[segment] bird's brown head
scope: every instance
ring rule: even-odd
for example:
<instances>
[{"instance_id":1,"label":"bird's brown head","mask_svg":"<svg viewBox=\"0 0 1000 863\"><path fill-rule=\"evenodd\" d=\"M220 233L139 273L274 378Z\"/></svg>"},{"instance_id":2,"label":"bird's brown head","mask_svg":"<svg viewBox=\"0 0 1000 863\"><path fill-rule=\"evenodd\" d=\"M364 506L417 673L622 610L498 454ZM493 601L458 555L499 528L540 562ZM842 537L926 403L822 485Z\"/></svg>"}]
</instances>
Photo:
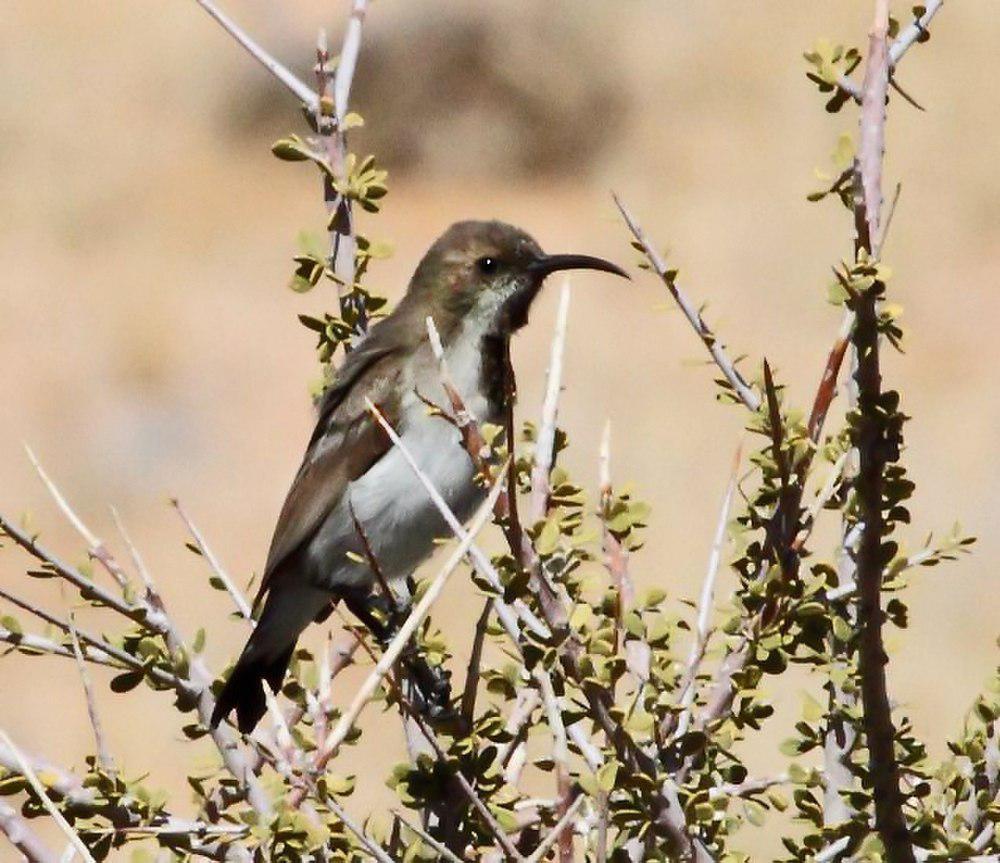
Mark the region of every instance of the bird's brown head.
<instances>
[{"instance_id":1,"label":"bird's brown head","mask_svg":"<svg viewBox=\"0 0 1000 863\"><path fill-rule=\"evenodd\" d=\"M531 304L540 291L544 279L554 271L574 269L598 270L629 278L621 268L605 260L587 255L569 254L546 255L532 237L516 227L497 221L464 221L452 225L430 248L418 266L410 285L409 295L426 303L435 311L456 320L477 319L488 329L505 334L515 331L526 324Z\"/></svg>"}]
</instances>

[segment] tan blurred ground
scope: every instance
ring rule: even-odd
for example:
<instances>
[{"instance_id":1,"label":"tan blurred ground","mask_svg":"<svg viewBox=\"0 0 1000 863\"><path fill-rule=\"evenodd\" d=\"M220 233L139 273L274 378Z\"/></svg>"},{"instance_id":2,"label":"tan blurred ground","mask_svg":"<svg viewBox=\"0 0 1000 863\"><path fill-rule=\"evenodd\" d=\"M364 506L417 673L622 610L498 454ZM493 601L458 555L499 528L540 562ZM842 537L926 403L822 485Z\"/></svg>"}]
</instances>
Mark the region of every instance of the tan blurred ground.
<instances>
[{"instance_id":1,"label":"tan blurred ground","mask_svg":"<svg viewBox=\"0 0 1000 863\"><path fill-rule=\"evenodd\" d=\"M219 668L244 635L190 553L166 497L178 494L232 572L243 580L262 563L274 518L311 426L306 386L316 373L311 340L294 316L330 304L328 293L301 298L284 289L297 230L322 226L315 179L307 167L278 164L267 152L275 133L296 128L295 109L190 1L74 3L8 0L0 9L0 505L7 514L29 510L46 539L75 561L82 555L22 457L21 441L29 441L90 525L109 537L108 502L119 506L186 631L210 627L209 657ZM823 300L829 268L849 247L847 214L803 200L840 132L854 130L851 113L828 117L804 75L800 54L818 35L863 42L870 3L694 2L439 3L380 0L372 9L369 36L389 71L363 85L368 131L398 158L384 210L371 231L396 243L396 256L373 270L373 284L396 298L422 249L453 219L501 217L527 228L551 251L587 251L631 264L633 257L609 201L609 188L620 191L653 236L669 244L687 287L737 352L770 357L799 403L808 398L839 317ZM996 660L998 443L1000 173L995 53L1000 25L993 3L949 4L935 24L932 42L909 55L899 79L929 110L923 115L895 99L888 134L890 179L905 184L887 252L911 334L907 356L889 360L889 378L912 415L906 459L919 486L910 543L956 519L982 539L972 559L920 574L910 592L912 627L897 640L890 684L937 755ZM647 549L635 563L639 580L692 596L699 581L742 415L716 405L696 339L647 275L628 286L580 275L571 318L562 419L575 445L568 463L591 486L600 426L609 417L614 427L614 472L655 504ZM0 724L26 747L74 764L91 743L76 672L57 660L0 661ZM198 747L184 744L165 697L140 692L113 702L104 686L98 694L115 752L133 775L149 769L184 801L183 767ZM288 60L305 56L320 23L339 29L343 4L230 0L228 9ZM420 76L434 64L416 36L462 17L487 29L479 50L498 86L455 93ZM553 311L551 292L516 345L524 414L538 402ZM548 122L567 127L529 139L551 161L534 164L511 131L510 92L561 100L549 115L527 112L529 132ZM369 714L396 748L366 762L354 809L384 798L383 769L400 750L396 721ZM780 713L751 757L765 767L798 708L799 678L773 691ZM0 583L56 605L62 601L51 583L24 582L22 557L7 550L0 557ZM464 654L471 589L456 584L437 615ZM559 171L551 166L562 147L572 154ZM584 83L600 83L593 111Z\"/></svg>"}]
</instances>

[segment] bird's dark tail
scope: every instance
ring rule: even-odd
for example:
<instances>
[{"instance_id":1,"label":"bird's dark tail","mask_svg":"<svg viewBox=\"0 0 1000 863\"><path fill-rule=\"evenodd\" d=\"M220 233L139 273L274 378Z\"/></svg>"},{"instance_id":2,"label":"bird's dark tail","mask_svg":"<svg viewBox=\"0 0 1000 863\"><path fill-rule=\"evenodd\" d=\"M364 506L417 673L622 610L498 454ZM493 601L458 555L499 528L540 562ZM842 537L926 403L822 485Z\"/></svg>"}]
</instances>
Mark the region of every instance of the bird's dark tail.
<instances>
[{"instance_id":1,"label":"bird's dark tail","mask_svg":"<svg viewBox=\"0 0 1000 863\"><path fill-rule=\"evenodd\" d=\"M213 729L235 708L239 730L244 733L251 733L266 711L267 705L263 685L267 685L276 693L280 688L301 631L330 600L329 594L304 585L298 590L288 585L283 589L279 586L268 593L260 619L219 695L210 723Z\"/></svg>"},{"instance_id":2,"label":"bird's dark tail","mask_svg":"<svg viewBox=\"0 0 1000 863\"><path fill-rule=\"evenodd\" d=\"M215 728L235 707L239 731L250 734L266 712L266 699L263 687L265 681L275 693L280 688L295 646L293 642L284 652L272 659L248 657L248 649L244 651L226 682L219 696L211 718L211 727Z\"/></svg>"}]
</instances>

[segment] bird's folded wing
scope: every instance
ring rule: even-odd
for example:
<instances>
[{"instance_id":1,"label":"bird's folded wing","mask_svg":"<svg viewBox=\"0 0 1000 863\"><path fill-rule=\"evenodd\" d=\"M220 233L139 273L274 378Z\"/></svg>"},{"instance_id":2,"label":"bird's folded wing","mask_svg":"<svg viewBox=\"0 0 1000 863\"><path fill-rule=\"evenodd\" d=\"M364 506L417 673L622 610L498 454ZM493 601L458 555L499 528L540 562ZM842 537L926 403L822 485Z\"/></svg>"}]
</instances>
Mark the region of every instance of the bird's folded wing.
<instances>
[{"instance_id":1,"label":"bird's folded wing","mask_svg":"<svg viewBox=\"0 0 1000 863\"><path fill-rule=\"evenodd\" d=\"M319 419L302 464L293 482L280 514L272 540L260 589L255 604L273 584L285 561L317 531L326 517L338 503L349 483L361 476L391 448L391 442L366 407L366 397L377 405L390 422L396 423L399 410L399 363L394 361L399 346L366 345L353 353L321 401Z\"/></svg>"}]
</instances>

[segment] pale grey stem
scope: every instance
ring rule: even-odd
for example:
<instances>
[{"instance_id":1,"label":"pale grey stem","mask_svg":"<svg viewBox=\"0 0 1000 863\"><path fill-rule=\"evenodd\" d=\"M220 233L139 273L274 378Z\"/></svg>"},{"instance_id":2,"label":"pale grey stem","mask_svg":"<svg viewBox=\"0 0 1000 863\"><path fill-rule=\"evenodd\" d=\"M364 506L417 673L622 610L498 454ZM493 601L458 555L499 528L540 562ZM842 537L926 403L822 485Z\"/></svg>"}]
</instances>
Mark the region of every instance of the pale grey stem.
<instances>
[{"instance_id":1,"label":"pale grey stem","mask_svg":"<svg viewBox=\"0 0 1000 863\"><path fill-rule=\"evenodd\" d=\"M78 638L88 647L82 652L86 661L115 668L130 668L143 673L184 693L189 694L194 692L188 681L154 667L147 668L135 657L103 640L84 631L77 629ZM0 588L0 598L5 599L63 632L68 635L70 631L69 624L40 608ZM45 648L44 652L67 656L74 656L65 646L43 638L32 636L38 639L35 644L46 644L56 649ZM122 665L118 667L111 659L118 660ZM13 639L18 633L12 633L10 643L14 643ZM27 640L24 645L33 647ZM5 640L5 636L0 636L0 640ZM93 647L97 654L89 649Z\"/></svg>"},{"instance_id":2,"label":"pale grey stem","mask_svg":"<svg viewBox=\"0 0 1000 863\"><path fill-rule=\"evenodd\" d=\"M374 695L385 676L393 666L412 636L429 613L434 603L440 596L450 577L472 547L474 538L489 520L492 508L503 486L502 473L490 494L471 523L470 528L448 559L418 603L409 615L358 692L317 754L317 763L321 768L331 756L336 753L362 711ZM389 428L374 405L369 402L369 409Z\"/></svg>"},{"instance_id":3,"label":"pale grey stem","mask_svg":"<svg viewBox=\"0 0 1000 863\"><path fill-rule=\"evenodd\" d=\"M579 795L567 808L559 820L542 840L529 857L525 858L526 863L538 863L543 860L548 851L562 836L576 816L586 799L585 795Z\"/></svg>"},{"instance_id":4,"label":"pale grey stem","mask_svg":"<svg viewBox=\"0 0 1000 863\"><path fill-rule=\"evenodd\" d=\"M668 777L663 784L661 793L668 805L660 809L659 821L665 826L683 856L679 859L689 860L693 863L714 863L715 859L701 841L691 837L674 781Z\"/></svg>"},{"instance_id":5,"label":"pale grey stem","mask_svg":"<svg viewBox=\"0 0 1000 863\"><path fill-rule=\"evenodd\" d=\"M106 772L113 773L115 769L113 760L108 747L94 697L92 685L81 647L73 616L69 614L69 628L74 654L84 693L89 718L94 735L99 766Z\"/></svg>"},{"instance_id":6,"label":"pale grey stem","mask_svg":"<svg viewBox=\"0 0 1000 863\"><path fill-rule=\"evenodd\" d=\"M532 715L540 700L539 692L532 688L519 689L516 702L505 724L505 729L512 739L499 747L497 761L504 769L504 777L507 784L516 787L519 782L521 772L525 763L525 744L521 738L521 734Z\"/></svg>"},{"instance_id":7,"label":"pale grey stem","mask_svg":"<svg viewBox=\"0 0 1000 863\"><path fill-rule=\"evenodd\" d=\"M337 65L334 83L334 107L338 123L341 127L348 112L348 101L360 49L362 28L368 5L367 0L353 0L350 16L342 44L341 52Z\"/></svg>"},{"instance_id":8,"label":"pale grey stem","mask_svg":"<svg viewBox=\"0 0 1000 863\"><path fill-rule=\"evenodd\" d=\"M395 863L389 855L365 833L363 829L329 794L324 803L358 839L364 849L375 859L383 863Z\"/></svg>"},{"instance_id":9,"label":"pale grey stem","mask_svg":"<svg viewBox=\"0 0 1000 863\"><path fill-rule=\"evenodd\" d=\"M24 449L34 469L59 509L72 526L83 538L87 544L89 556L99 561L123 590L128 587L128 577L114 559L100 538L91 531L69 504L58 488L48 475L30 447L24 443Z\"/></svg>"},{"instance_id":10,"label":"pale grey stem","mask_svg":"<svg viewBox=\"0 0 1000 863\"><path fill-rule=\"evenodd\" d=\"M889 61L890 67L894 67L898 64L909 49L918 40L922 33L926 32L933 18L944 5L944 0L930 0L925 5L924 14L917 18L899 33L889 49Z\"/></svg>"},{"instance_id":11,"label":"pale grey stem","mask_svg":"<svg viewBox=\"0 0 1000 863\"><path fill-rule=\"evenodd\" d=\"M90 598L124 616L157 632L163 632L166 623L161 614L143 605L130 604L117 597L81 573L74 567L64 562L21 529L5 516L0 515L0 532L4 533L31 555L49 567L55 575L70 583L79 590L85 598Z\"/></svg>"},{"instance_id":12,"label":"pale grey stem","mask_svg":"<svg viewBox=\"0 0 1000 863\"><path fill-rule=\"evenodd\" d=\"M392 815L396 820L439 854L444 859L452 863L466 863L444 845L418 826L412 823L396 810L392 810Z\"/></svg>"},{"instance_id":13,"label":"pale grey stem","mask_svg":"<svg viewBox=\"0 0 1000 863\"><path fill-rule=\"evenodd\" d=\"M544 519L548 508L549 478L553 463L556 429L568 316L571 293L568 277L562 284L550 352L546 387L535 445L531 476L531 517L536 521Z\"/></svg>"},{"instance_id":14,"label":"pale grey stem","mask_svg":"<svg viewBox=\"0 0 1000 863\"><path fill-rule=\"evenodd\" d=\"M172 498L171 503L184 523L197 548L208 563L213 572L232 599L241 617L245 619L251 626L255 626L250 605L246 598L230 577L224 567L208 545L202 534L185 510L177 498Z\"/></svg>"},{"instance_id":15,"label":"pale grey stem","mask_svg":"<svg viewBox=\"0 0 1000 863\"><path fill-rule=\"evenodd\" d=\"M0 740L12 754L20 773L27 779L39 801L48 812L82 860L86 863L96 863L89 850L56 806L49 798L43 785L33 767L4 730L0 729Z\"/></svg>"},{"instance_id":16,"label":"pale grey stem","mask_svg":"<svg viewBox=\"0 0 1000 863\"><path fill-rule=\"evenodd\" d=\"M552 736L552 757L554 764L559 798L558 803L563 816L559 821L561 825L572 807L569 797L573 794L569 770L569 754L566 730L562 719L561 706L548 675L538 674L537 678L542 694L549 726ZM554 836L553 841L560 840L559 859L565 863L572 863L571 833L569 845L565 842L562 829L553 831Z\"/></svg>"},{"instance_id":17,"label":"pale grey stem","mask_svg":"<svg viewBox=\"0 0 1000 863\"><path fill-rule=\"evenodd\" d=\"M789 777L786 773L775 777L771 777L745 780L740 783L726 783L712 787L709 791L709 799L715 799L726 797L744 798L759 794L773 787L789 783Z\"/></svg>"},{"instance_id":18,"label":"pale grey stem","mask_svg":"<svg viewBox=\"0 0 1000 863\"><path fill-rule=\"evenodd\" d=\"M28 633L18 633L0 625L0 642L42 653L70 658L74 658L74 654L71 649L44 637ZM85 647L84 652L85 659L89 662L120 670L124 667L112 660L107 653L94 651Z\"/></svg>"},{"instance_id":19,"label":"pale grey stem","mask_svg":"<svg viewBox=\"0 0 1000 863\"><path fill-rule=\"evenodd\" d=\"M199 5L256 60L263 66L292 93L312 110L316 109L317 98L314 92L302 81L254 40L211 0L195 0Z\"/></svg>"},{"instance_id":20,"label":"pale grey stem","mask_svg":"<svg viewBox=\"0 0 1000 863\"><path fill-rule=\"evenodd\" d=\"M681 703L681 712L676 733L679 738L686 734L692 718L692 709L697 689L696 681L698 670L711 634L711 617L714 604L715 584L720 566L730 512L737 485L742 445L737 450L730 479L722 502L712 543L706 573L698 603L698 613L695 636L689 651L686 675L687 684Z\"/></svg>"},{"instance_id":21,"label":"pale grey stem","mask_svg":"<svg viewBox=\"0 0 1000 863\"><path fill-rule=\"evenodd\" d=\"M0 801L0 833L4 834L12 845L29 863L59 863L59 857L47 847L28 825L26 821L17 814L16 810L3 801Z\"/></svg>"},{"instance_id":22,"label":"pale grey stem","mask_svg":"<svg viewBox=\"0 0 1000 863\"><path fill-rule=\"evenodd\" d=\"M642 229L616 194L614 200L627 226L653 268L705 346L713 360L742 403L752 412L756 413L762 403L760 398L736 367L722 344L705 322L699 311L689 300L676 284L661 256L646 238Z\"/></svg>"},{"instance_id":23,"label":"pale grey stem","mask_svg":"<svg viewBox=\"0 0 1000 863\"><path fill-rule=\"evenodd\" d=\"M815 863L829 863L833 860L849 846L851 840L850 837L842 837L829 845L815 856Z\"/></svg>"},{"instance_id":24,"label":"pale grey stem","mask_svg":"<svg viewBox=\"0 0 1000 863\"><path fill-rule=\"evenodd\" d=\"M932 0L926 3L924 13L915 19L900 32L889 48L888 56L890 69L894 70L897 65L908 51L917 41L923 33L927 31L932 20L944 4L944 0ZM860 103L862 99L862 88L853 80L842 74L837 78L837 87L851 96L855 101Z\"/></svg>"}]
</instances>

